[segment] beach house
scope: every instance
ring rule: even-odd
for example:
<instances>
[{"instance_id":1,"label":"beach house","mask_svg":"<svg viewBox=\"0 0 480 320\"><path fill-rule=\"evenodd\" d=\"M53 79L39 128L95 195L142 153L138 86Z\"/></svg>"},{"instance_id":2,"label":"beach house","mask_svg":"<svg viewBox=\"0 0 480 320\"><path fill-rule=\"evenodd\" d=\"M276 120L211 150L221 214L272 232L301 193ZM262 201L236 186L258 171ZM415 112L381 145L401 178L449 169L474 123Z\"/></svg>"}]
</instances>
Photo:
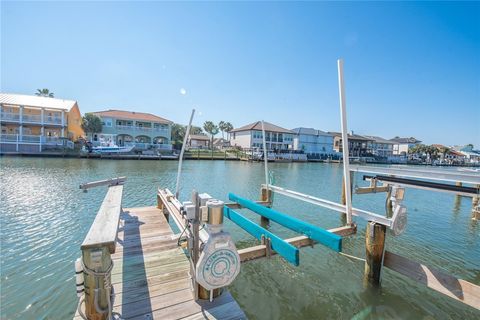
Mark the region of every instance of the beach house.
<instances>
[{"instance_id":1,"label":"beach house","mask_svg":"<svg viewBox=\"0 0 480 320\"><path fill-rule=\"evenodd\" d=\"M73 148L73 142L84 135L81 125L81 115L77 102L73 100L67 100L55 98L26 95L5 93L0 93L0 123L1 127L0 144L0 153L32 153L41 152L47 149L62 147Z\"/></svg>"},{"instance_id":2,"label":"beach house","mask_svg":"<svg viewBox=\"0 0 480 320\"><path fill-rule=\"evenodd\" d=\"M119 146L127 146L134 145L137 150L155 149L172 150L171 141L171 131L172 121L166 119L153 114L133 111L115 110L106 110L104 111L91 112L102 119L102 131L98 133L93 134L90 138L94 145L105 143L110 144L115 144Z\"/></svg>"},{"instance_id":3,"label":"beach house","mask_svg":"<svg viewBox=\"0 0 480 320\"><path fill-rule=\"evenodd\" d=\"M315 156L330 155L334 153L333 147L334 141L333 135L323 131L311 128L300 127L292 129L293 133L294 131L293 146L294 150L302 151L309 155Z\"/></svg>"},{"instance_id":4,"label":"beach house","mask_svg":"<svg viewBox=\"0 0 480 320\"><path fill-rule=\"evenodd\" d=\"M363 157L373 155L369 152L368 145L374 141L372 138L368 138L360 135L354 134L353 131L348 135L349 153L349 157ZM343 153L342 140L342 134L338 132L329 132L334 138L334 144L333 148L335 152Z\"/></svg>"},{"instance_id":5,"label":"beach house","mask_svg":"<svg viewBox=\"0 0 480 320\"><path fill-rule=\"evenodd\" d=\"M258 121L253 123L234 129L229 132L230 136L230 143L232 147L239 147L243 149L263 149L262 121ZM284 150L293 150L293 142L294 132L268 122L264 122L265 137L267 150L277 151Z\"/></svg>"},{"instance_id":6,"label":"beach house","mask_svg":"<svg viewBox=\"0 0 480 320\"><path fill-rule=\"evenodd\" d=\"M423 141L417 140L417 139L413 137L407 138L402 138L397 136L397 137L390 139L390 141L394 142L393 149L393 155L404 156L408 155L408 150L414 146L421 143Z\"/></svg>"},{"instance_id":7,"label":"beach house","mask_svg":"<svg viewBox=\"0 0 480 320\"><path fill-rule=\"evenodd\" d=\"M375 156L379 157L388 158L393 156L393 147L395 143L393 141L389 140L376 136L372 136L364 135L365 138L370 139L367 143L367 152L370 153Z\"/></svg>"}]
</instances>

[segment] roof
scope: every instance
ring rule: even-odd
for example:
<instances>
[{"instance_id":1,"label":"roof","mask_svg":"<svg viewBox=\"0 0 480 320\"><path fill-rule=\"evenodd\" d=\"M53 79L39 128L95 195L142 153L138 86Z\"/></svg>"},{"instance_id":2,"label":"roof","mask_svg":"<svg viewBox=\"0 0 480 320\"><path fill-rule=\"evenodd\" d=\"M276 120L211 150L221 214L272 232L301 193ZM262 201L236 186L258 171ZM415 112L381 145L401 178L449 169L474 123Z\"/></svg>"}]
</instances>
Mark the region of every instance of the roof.
<instances>
[{"instance_id":1,"label":"roof","mask_svg":"<svg viewBox=\"0 0 480 320\"><path fill-rule=\"evenodd\" d=\"M356 140L367 141L372 140L372 138L369 138L362 136L354 134L348 134L348 138L352 140ZM342 135L341 133L337 132L327 132L330 134L334 136L341 137Z\"/></svg>"},{"instance_id":2,"label":"roof","mask_svg":"<svg viewBox=\"0 0 480 320\"><path fill-rule=\"evenodd\" d=\"M328 136L332 136L332 135L326 132L319 130L317 130L312 128L298 127L300 128L295 128L291 130L297 134L312 135L317 136L321 135Z\"/></svg>"},{"instance_id":3,"label":"roof","mask_svg":"<svg viewBox=\"0 0 480 320\"><path fill-rule=\"evenodd\" d=\"M415 143L413 144L423 142L419 140L413 137L407 138L394 137L396 138L389 139L392 141L398 143L406 144L407 142L408 144Z\"/></svg>"},{"instance_id":4,"label":"roof","mask_svg":"<svg viewBox=\"0 0 480 320\"><path fill-rule=\"evenodd\" d=\"M7 104L32 107L47 108L55 109L70 110L76 103L76 101L45 97L38 96L32 95L12 94L8 93L0 93L0 104Z\"/></svg>"},{"instance_id":5,"label":"roof","mask_svg":"<svg viewBox=\"0 0 480 320\"><path fill-rule=\"evenodd\" d=\"M204 135L189 135L189 138L192 140L201 140L210 141L210 138L208 136Z\"/></svg>"},{"instance_id":6,"label":"roof","mask_svg":"<svg viewBox=\"0 0 480 320\"><path fill-rule=\"evenodd\" d=\"M257 130L261 131L262 129L262 121L258 121L232 130L229 132L235 132L244 131ZM264 122L264 127L265 131L273 132L288 133L294 133L293 131L283 128L265 121Z\"/></svg>"},{"instance_id":7,"label":"roof","mask_svg":"<svg viewBox=\"0 0 480 320\"><path fill-rule=\"evenodd\" d=\"M390 144L394 144L396 143L390 140L385 139L381 137L375 136L363 136L365 137L373 140L377 143Z\"/></svg>"},{"instance_id":8,"label":"roof","mask_svg":"<svg viewBox=\"0 0 480 320\"><path fill-rule=\"evenodd\" d=\"M138 112L134 111L114 110L108 110L104 111L92 112L94 114L101 117L108 117L125 119L132 120L138 120L156 122L169 124L173 122L164 118L148 113Z\"/></svg>"}]
</instances>

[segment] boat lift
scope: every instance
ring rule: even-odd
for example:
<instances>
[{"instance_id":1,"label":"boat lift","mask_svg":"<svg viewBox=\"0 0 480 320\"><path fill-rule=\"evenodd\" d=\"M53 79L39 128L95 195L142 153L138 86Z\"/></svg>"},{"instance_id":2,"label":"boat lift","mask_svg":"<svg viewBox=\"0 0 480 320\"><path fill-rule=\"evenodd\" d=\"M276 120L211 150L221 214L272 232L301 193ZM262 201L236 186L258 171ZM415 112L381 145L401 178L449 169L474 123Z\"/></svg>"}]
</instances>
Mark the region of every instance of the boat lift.
<instances>
[{"instance_id":1,"label":"boat lift","mask_svg":"<svg viewBox=\"0 0 480 320\"><path fill-rule=\"evenodd\" d=\"M299 248L319 243L339 253L352 257L342 252L342 237L355 234L357 229L353 216L367 221L365 259L354 257L365 262L364 283L375 286L380 284L382 266L385 266L433 289L480 310L480 286L462 280L385 250L386 229L390 229L393 236L400 236L407 228L407 209L403 202L406 187L453 193L460 196L472 197L474 206L474 218L480 218L478 205L480 180L480 174L461 173L432 170L422 170L359 166L350 166L347 128L346 105L343 74L343 61L338 59L338 71L343 154L343 196L342 203L338 203L278 186L271 183L268 167L268 158L264 156L265 183L261 187L261 201L252 201L231 193L227 196L232 203L221 203L214 201L216 210L211 208L212 198L207 194L200 194L193 192L191 201L181 203L178 199L181 165L178 171L176 191L174 196L168 189L158 189L158 207L164 210L165 215L172 218L187 239L186 244L191 261L192 282L196 298L212 299L221 293L222 288L234 280L240 269L239 263L279 254L287 261L295 265L300 265ZM328 231L271 208L275 193L326 208L345 216L345 225ZM378 214L352 206L352 191L358 194L386 192L389 210L383 214ZM229 235L222 230L223 216L228 218L251 235L261 241L261 245L240 249L236 249ZM302 235L284 240L260 225L250 220L234 209L246 208L260 215L262 222L273 221ZM370 187L352 189L353 174L358 172L369 174L363 178L370 181ZM222 275L218 275L212 266L219 265L219 261L223 261ZM262 120L263 147L266 151L266 142L264 125ZM207 279L220 278L215 285L207 285ZM219 254L227 246L232 249L230 254ZM220 205L223 209L223 215L218 214ZM468 184L472 186L464 186L460 184ZM199 265L203 270L199 272Z\"/></svg>"}]
</instances>

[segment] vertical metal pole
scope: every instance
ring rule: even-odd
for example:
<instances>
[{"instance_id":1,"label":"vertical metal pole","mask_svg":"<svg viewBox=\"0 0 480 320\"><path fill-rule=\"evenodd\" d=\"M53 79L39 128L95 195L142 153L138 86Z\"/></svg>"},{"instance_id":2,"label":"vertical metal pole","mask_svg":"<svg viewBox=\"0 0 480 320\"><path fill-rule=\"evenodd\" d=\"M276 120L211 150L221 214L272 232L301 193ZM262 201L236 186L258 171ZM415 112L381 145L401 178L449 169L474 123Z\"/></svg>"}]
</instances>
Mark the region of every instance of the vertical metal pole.
<instances>
[{"instance_id":1,"label":"vertical metal pole","mask_svg":"<svg viewBox=\"0 0 480 320\"><path fill-rule=\"evenodd\" d=\"M268 177L268 151L266 147L266 139L264 126L264 122L263 119L261 123L262 125L262 132L263 140L264 158L264 163L265 179L266 187L268 191L269 180Z\"/></svg>"},{"instance_id":2,"label":"vertical metal pole","mask_svg":"<svg viewBox=\"0 0 480 320\"><path fill-rule=\"evenodd\" d=\"M193 270L192 275L195 279L196 267L199 257L200 252L199 251L200 244L199 239L200 214L200 205L199 200L198 193L195 189L192 193L192 201L195 205L195 218L193 222L192 230L193 236L193 248L192 252L193 254L191 258L193 261ZM194 299L198 301L199 293L199 286L194 278Z\"/></svg>"},{"instance_id":3,"label":"vertical metal pole","mask_svg":"<svg viewBox=\"0 0 480 320\"><path fill-rule=\"evenodd\" d=\"M340 105L341 121L342 137L343 159L343 174L345 185L346 207L347 223L349 226L352 222L352 209L351 190L351 186L349 164L349 159L348 138L347 127L346 106L343 71L343 60L339 59L337 62L338 66L338 73Z\"/></svg>"},{"instance_id":4,"label":"vertical metal pole","mask_svg":"<svg viewBox=\"0 0 480 320\"><path fill-rule=\"evenodd\" d=\"M190 130L195 111L195 109L192 109L192 111L188 126L187 127L185 134L181 151L179 158L178 173L177 171L176 187L175 196L178 200L180 188L180 179L182 167L184 151L185 151L187 140L190 133Z\"/></svg>"}]
</instances>

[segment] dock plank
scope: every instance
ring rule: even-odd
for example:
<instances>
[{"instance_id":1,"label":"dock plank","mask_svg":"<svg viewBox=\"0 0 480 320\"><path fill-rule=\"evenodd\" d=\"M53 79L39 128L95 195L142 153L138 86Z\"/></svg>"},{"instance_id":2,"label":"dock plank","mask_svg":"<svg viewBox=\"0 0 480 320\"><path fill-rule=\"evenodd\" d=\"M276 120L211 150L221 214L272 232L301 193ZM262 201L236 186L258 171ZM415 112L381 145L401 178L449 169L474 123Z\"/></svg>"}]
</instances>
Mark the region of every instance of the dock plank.
<instances>
[{"instance_id":1,"label":"dock plank","mask_svg":"<svg viewBox=\"0 0 480 320\"><path fill-rule=\"evenodd\" d=\"M120 313L123 319L226 319L246 319L245 315L228 291L212 302L206 301L194 301L191 284L190 269L190 264L183 249L177 245L178 238L171 229L161 210L155 207L125 208L120 217L119 231L117 235L116 250L111 256L114 263L111 279L115 294L115 298L112 311ZM77 312L74 319L81 319Z\"/></svg>"}]
</instances>

